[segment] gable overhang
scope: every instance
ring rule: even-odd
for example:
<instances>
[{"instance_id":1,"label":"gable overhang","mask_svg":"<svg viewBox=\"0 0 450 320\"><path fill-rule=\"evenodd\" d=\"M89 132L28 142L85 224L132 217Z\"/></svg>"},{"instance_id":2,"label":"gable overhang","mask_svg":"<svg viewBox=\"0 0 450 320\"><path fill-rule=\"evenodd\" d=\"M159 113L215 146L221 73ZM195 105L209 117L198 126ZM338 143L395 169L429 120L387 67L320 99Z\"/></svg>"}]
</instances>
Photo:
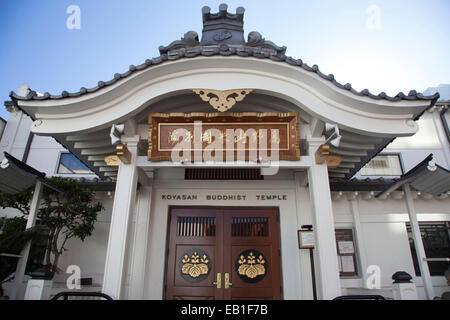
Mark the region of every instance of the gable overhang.
<instances>
[{"instance_id":1,"label":"gable overhang","mask_svg":"<svg viewBox=\"0 0 450 320\"><path fill-rule=\"evenodd\" d=\"M321 121L338 125L343 136L341 146L337 148L331 148L331 154L343 157L343 163L337 168L330 169L330 177L343 178L350 178L368 161L396 137L411 136L419 129L415 121L427 109L435 103L435 99L377 99L369 96L356 94L351 91L340 88L319 74L287 63L251 57L229 56L200 56L192 58L179 59L158 64L132 73L117 81L82 95L61 97L56 99L22 99L12 95L15 104L34 119L31 130L34 134L52 136L90 167L101 178L114 177L118 169L108 168L103 160L104 156L114 153L114 147L110 144L109 131L112 124L123 123L160 101L174 96L191 93L196 88L227 90L242 88L251 88L256 93L267 95L288 101L297 107L301 111ZM199 98L199 108L204 108L203 103Z\"/></svg>"},{"instance_id":2,"label":"gable overhang","mask_svg":"<svg viewBox=\"0 0 450 320\"><path fill-rule=\"evenodd\" d=\"M136 73L131 76L103 89L83 96L54 100L17 100L17 105L35 119L31 129L35 134L48 135L87 132L105 128L132 117L153 103L167 97L196 88L204 88L222 90L241 88L251 88L258 92L275 96L293 103L320 120L336 124L341 128L357 133L383 137L409 136L415 133L419 127L413 121L432 104L429 100L398 101L376 100L368 97L358 96L336 87L316 74L282 63L253 58L231 57L199 57L189 59L170 61Z\"/></svg>"}]
</instances>

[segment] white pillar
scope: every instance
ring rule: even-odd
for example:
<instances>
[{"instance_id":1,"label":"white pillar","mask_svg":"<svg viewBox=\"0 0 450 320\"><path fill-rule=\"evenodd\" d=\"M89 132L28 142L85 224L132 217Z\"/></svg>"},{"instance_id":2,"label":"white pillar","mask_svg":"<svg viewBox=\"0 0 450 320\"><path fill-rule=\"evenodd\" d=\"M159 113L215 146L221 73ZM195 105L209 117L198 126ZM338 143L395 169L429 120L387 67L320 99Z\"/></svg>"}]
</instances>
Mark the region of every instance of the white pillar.
<instances>
[{"instance_id":1,"label":"white pillar","mask_svg":"<svg viewBox=\"0 0 450 320\"><path fill-rule=\"evenodd\" d=\"M312 225L312 220L309 196L306 186L307 182L307 176L306 172L294 172L296 190L295 188L296 195L297 221L297 229L301 229L301 225ZM301 284L301 295L300 300L313 300L313 292L311 267L311 263L309 249L299 249L300 268Z\"/></svg>"},{"instance_id":2,"label":"white pillar","mask_svg":"<svg viewBox=\"0 0 450 320\"><path fill-rule=\"evenodd\" d=\"M146 270L148 238L149 234L150 216L152 197L152 184L148 186L142 186L139 191L137 197L136 215L133 248L131 256L130 277L130 282L128 298L132 300L140 300L144 299L145 280ZM150 179L151 184L154 179Z\"/></svg>"},{"instance_id":3,"label":"white pillar","mask_svg":"<svg viewBox=\"0 0 450 320\"><path fill-rule=\"evenodd\" d=\"M106 258L102 292L109 295L114 299L121 299L123 295L124 272L126 268L127 242L130 217L134 206L137 184L137 170L136 166L137 152L137 146L139 139L139 135L131 138L122 137L122 141L126 143L128 149L132 155L130 164L125 164L120 161L116 185L111 221Z\"/></svg>"},{"instance_id":4,"label":"white pillar","mask_svg":"<svg viewBox=\"0 0 450 320\"><path fill-rule=\"evenodd\" d=\"M319 165L314 162L308 170L308 177L311 202L311 206L313 214L313 228L315 236L315 256L317 261L315 261L318 296L321 299L332 299L341 295L341 290L335 234L334 218L333 216L331 196L329 185L328 172L326 163ZM310 137L308 140L309 144L309 155L313 157L318 147L323 143L323 139L315 139Z\"/></svg>"},{"instance_id":5,"label":"white pillar","mask_svg":"<svg viewBox=\"0 0 450 320\"><path fill-rule=\"evenodd\" d=\"M358 251L358 254L361 266L361 270L363 281L363 287L367 288L367 272L366 274L367 268L367 261L365 251L364 237L362 235L362 229L360 219L360 215L359 208L357 200L358 192L354 192L349 194L347 198L350 204L351 212L353 217L353 221L355 233L356 242Z\"/></svg>"},{"instance_id":6,"label":"white pillar","mask_svg":"<svg viewBox=\"0 0 450 320\"><path fill-rule=\"evenodd\" d=\"M424 286L426 295L429 300L432 300L435 296L434 290L429 269L427 261L425 261L426 257L419 226L414 205L410 187L407 182L403 187L405 193L405 197L408 210L409 219L415 246L417 257L422 279Z\"/></svg>"},{"instance_id":7,"label":"white pillar","mask_svg":"<svg viewBox=\"0 0 450 320\"><path fill-rule=\"evenodd\" d=\"M21 253L21 257L19 260L16 268L14 284L11 295L10 299L15 300L22 284L28 258L31 245L31 242L28 242L23 249ZM41 197L44 185L40 181L36 180L36 183L30 208L30 212L27 219L26 229L29 229L35 226L36 219L39 208L40 202Z\"/></svg>"}]
</instances>

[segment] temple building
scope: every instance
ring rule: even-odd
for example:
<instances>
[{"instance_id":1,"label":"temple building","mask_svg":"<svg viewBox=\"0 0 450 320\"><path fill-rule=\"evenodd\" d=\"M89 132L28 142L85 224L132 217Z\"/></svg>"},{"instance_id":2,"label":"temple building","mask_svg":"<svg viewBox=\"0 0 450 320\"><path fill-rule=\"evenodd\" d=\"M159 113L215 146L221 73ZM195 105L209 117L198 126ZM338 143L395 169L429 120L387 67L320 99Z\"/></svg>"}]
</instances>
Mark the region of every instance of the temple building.
<instances>
[{"instance_id":1,"label":"temple building","mask_svg":"<svg viewBox=\"0 0 450 320\"><path fill-rule=\"evenodd\" d=\"M82 242L73 238L61 258L61 272L53 280L52 294L65 290L66 267L72 265L80 266L82 278L92 278L92 285L81 290L101 291L115 299L329 299L352 294L374 294L395 299L392 275L401 270L411 275L419 299L433 299L450 290L445 274L449 268L450 178L450 153L448 119L449 100L434 92L427 95L412 91L391 96L356 90L350 85L337 82L332 74L323 74L319 68L287 55L287 48L266 39L256 30L244 35L244 8L240 7L233 14L224 3L215 14L209 7L202 7L203 31L188 31L180 39L159 47L160 56L130 67L125 73L116 73L111 80L98 82L96 87L58 94L38 93L25 84L12 94L4 106L11 112L0 142L1 159L3 152L46 174L78 179L93 189L105 208L99 215L93 235ZM27 282L25 277L23 283L16 283L15 299L23 299ZM0 214L13 214L12 210L2 210Z\"/></svg>"}]
</instances>

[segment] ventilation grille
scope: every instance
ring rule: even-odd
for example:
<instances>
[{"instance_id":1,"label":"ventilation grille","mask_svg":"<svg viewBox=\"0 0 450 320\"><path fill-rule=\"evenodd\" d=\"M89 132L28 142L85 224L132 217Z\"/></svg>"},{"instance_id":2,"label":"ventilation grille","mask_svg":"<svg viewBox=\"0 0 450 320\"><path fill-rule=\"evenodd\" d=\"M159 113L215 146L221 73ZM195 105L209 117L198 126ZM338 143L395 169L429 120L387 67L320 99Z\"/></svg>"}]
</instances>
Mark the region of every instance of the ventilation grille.
<instances>
[{"instance_id":1,"label":"ventilation grille","mask_svg":"<svg viewBox=\"0 0 450 320\"><path fill-rule=\"evenodd\" d=\"M186 168L185 171L185 180L263 180L264 175L261 175L261 170L258 168L200 168Z\"/></svg>"},{"instance_id":2,"label":"ventilation grille","mask_svg":"<svg viewBox=\"0 0 450 320\"><path fill-rule=\"evenodd\" d=\"M378 159L372 159L367 165L367 167L372 168L388 168L388 165L387 160L382 159L376 160Z\"/></svg>"},{"instance_id":3,"label":"ventilation grille","mask_svg":"<svg viewBox=\"0 0 450 320\"><path fill-rule=\"evenodd\" d=\"M177 236L192 237L198 237L215 236L216 232L216 218L212 217L177 217Z\"/></svg>"},{"instance_id":4,"label":"ventilation grille","mask_svg":"<svg viewBox=\"0 0 450 320\"><path fill-rule=\"evenodd\" d=\"M269 236L269 218L265 217L233 217L231 223L231 232L233 237L265 237Z\"/></svg>"}]
</instances>

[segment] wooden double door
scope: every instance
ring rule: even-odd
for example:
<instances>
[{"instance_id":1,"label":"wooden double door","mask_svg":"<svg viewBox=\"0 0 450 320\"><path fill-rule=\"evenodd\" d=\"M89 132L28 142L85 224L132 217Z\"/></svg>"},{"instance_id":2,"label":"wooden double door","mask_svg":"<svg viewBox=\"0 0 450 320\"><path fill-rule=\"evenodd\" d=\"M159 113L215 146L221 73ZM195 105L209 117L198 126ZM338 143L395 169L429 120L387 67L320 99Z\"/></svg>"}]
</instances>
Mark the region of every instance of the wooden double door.
<instances>
[{"instance_id":1,"label":"wooden double door","mask_svg":"<svg viewBox=\"0 0 450 320\"><path fill-rule=\"evenodd\" d=\"M206 207L170 207L168 246L165 277L165 299L281 299L280 273L279 222L278 208Z\"/></svg>"}]
</instances>

